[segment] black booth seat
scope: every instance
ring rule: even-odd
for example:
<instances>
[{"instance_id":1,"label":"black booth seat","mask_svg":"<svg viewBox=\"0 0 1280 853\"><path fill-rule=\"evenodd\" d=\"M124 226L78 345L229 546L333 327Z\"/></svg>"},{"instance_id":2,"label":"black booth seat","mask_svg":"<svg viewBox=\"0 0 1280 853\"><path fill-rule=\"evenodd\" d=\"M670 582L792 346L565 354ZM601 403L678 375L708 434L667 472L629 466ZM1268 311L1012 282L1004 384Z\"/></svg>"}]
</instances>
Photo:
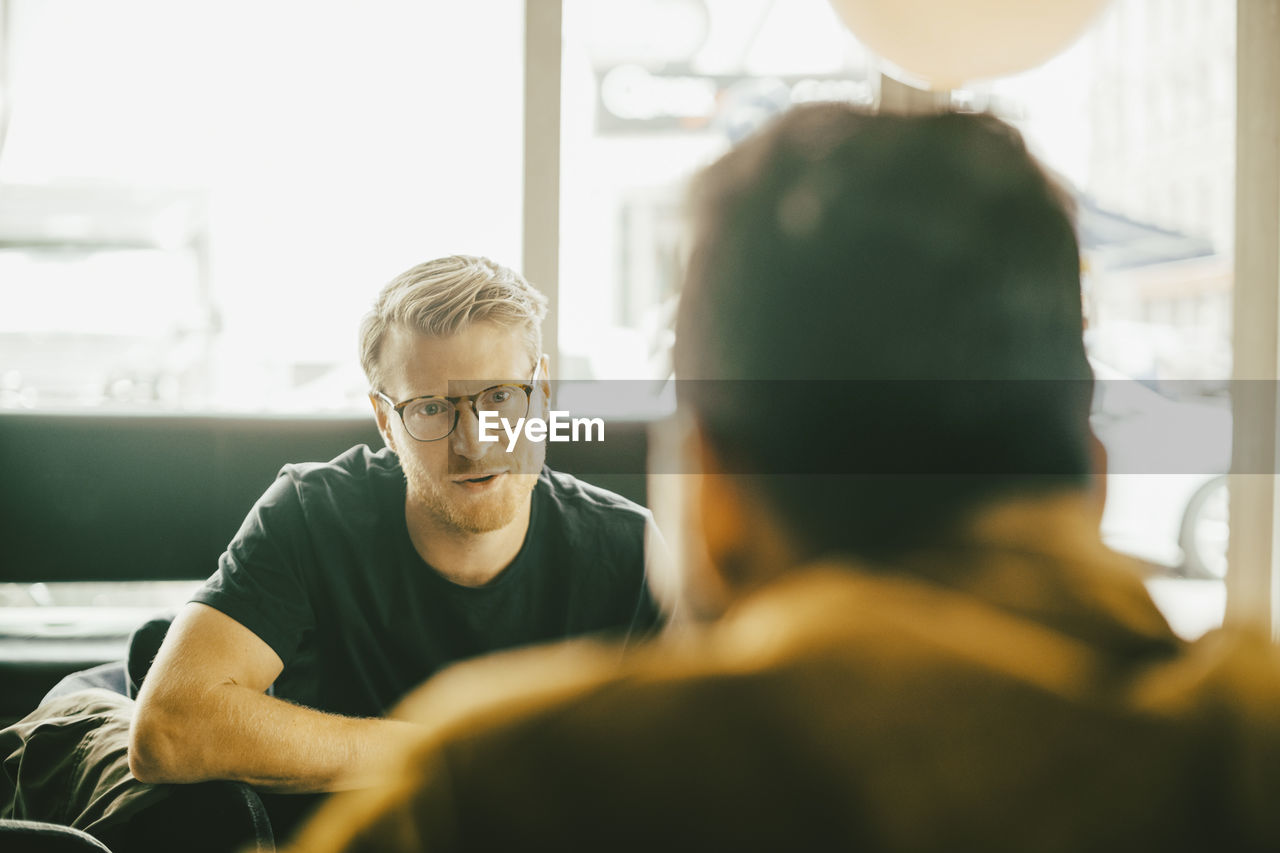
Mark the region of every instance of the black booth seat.
<instances>
[{"instance_id":1,"label":"black booth seat","mask_svg":"<svg viewBox=\"0 0 1280 853\"><path fill-rule=\"evenodd\" d=\"M248 417L0 412L0 582L196 580L206 578L252 505L287 462L328 460L360 442L378 448L383 444L371 417ZM124 637L37 639L25 638L0 613L0 726L25 715L40 697L67 673L122 657ZM555 443L548 448L548 464L645 504L646 429L642 423L609 421L604 442Z\"/></svg>"}]
</instances>

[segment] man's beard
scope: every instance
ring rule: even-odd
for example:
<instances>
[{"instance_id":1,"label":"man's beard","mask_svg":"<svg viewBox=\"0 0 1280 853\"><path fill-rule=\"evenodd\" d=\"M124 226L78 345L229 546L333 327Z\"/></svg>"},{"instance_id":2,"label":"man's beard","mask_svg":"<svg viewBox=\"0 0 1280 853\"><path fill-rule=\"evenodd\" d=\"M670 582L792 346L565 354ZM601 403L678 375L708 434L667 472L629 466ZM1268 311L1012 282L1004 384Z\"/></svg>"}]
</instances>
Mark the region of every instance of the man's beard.
<instances>
[{"instance_id":1,"label":"man's beard","mask_svg":"<svg viewBox=\"0 0 1280 853\"><path fill-rule=\"evenodd\" d=\"M409 501L419 510L453 532L475 534L494 531L512 523L537 481L537 474L506 473L494 489L477 494L469 494L452 486L449 480L440 480L431 476L417 460L406 454L401 456L400 461L405 474ZM449 477L461 476L461 472L450 470ZM450 495L450 489L459 493Z\"/></svg>"}]
</instances>

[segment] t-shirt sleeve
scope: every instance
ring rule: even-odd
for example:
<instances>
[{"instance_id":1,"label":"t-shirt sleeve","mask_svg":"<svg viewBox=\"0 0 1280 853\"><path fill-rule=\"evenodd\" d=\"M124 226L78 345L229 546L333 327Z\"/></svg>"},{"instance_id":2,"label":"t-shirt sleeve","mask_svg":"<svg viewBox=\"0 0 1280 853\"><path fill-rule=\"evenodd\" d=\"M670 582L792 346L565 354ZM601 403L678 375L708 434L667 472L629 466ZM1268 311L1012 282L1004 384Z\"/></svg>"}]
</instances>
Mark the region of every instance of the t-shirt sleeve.
<instances>
[{"instance_id":1,"label":"t-shirt sleeve","mask_svg":"<svg viewBox=\"0 0 1280 853\"><path fill-rule=\"evenodd\" d=\"M220 556L218 568L191 600L223 612L256 634L287 664L297 651L304 637L313 627L314 619L303 569L311 544L295 479L287 467L253 507L225 552Z\"/></svg>"},{"instance_id":2,"label":"t-shirt sleeve","mask_svg":"<svg viewBox=\"0 0 1280 853\"><path fill-rule=\"evenodd\" d=\"M665 540L650 514L646 514L643 539L643 557L644 567L636 606L627 638L628 644L649 639L659 633L666 621L666 614L657 597L655 587L657 577L672 560Z\"/></svg>"}]
</instances>

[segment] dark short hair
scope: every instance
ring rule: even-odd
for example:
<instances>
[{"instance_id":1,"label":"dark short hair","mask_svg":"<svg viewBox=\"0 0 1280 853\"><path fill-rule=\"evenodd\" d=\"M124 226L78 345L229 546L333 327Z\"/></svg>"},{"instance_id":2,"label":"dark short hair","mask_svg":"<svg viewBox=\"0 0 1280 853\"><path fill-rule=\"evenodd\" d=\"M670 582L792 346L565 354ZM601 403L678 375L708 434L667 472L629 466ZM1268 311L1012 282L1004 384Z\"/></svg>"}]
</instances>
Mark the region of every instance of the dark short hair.
<instances>
[{"instance_id":1,"label":"dark short hair","mask_svg":"<svg viewBox=\"0 0 1280 853\"><path fill-rule=\"evenodd\" d=\"M811 550L882 556L930 543L981 503L1009 491L1083 486L1090 474L1088 414L1093 381L1083 347L1079 253L1070 198L1031 157L1016 130L991 116L966 114L917 116L873 115L842 104L797 107L711 165L695 182L691 196L694 240L677 320L675 359L679 395L734 472L751 477L788 528Z\"/></svg>"}]
</instances>

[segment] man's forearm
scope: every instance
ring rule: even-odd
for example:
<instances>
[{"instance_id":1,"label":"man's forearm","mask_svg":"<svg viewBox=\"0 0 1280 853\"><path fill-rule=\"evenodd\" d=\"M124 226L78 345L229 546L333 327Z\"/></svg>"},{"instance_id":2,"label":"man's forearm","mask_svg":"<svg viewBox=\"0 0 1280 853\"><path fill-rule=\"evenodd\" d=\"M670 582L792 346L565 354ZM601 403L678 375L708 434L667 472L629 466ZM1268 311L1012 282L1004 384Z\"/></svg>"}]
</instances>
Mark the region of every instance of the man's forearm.
<instances>
[{"instance_id":1,"label":"man's forearm","mask_svg":"<svg viewBox=\"0 0 1280 853\"><path fill-rule=\"evenodd\" d=\"M380 780L383 766L421 730L415 725L399 721L343 717L292 704L230 681L188 695L142 695L131 735L130 766L135 776L143 782L194 782L212 779L233 779L274 791L296 793L331 791L370 785Z\"/></svg>"}]
</instances>

